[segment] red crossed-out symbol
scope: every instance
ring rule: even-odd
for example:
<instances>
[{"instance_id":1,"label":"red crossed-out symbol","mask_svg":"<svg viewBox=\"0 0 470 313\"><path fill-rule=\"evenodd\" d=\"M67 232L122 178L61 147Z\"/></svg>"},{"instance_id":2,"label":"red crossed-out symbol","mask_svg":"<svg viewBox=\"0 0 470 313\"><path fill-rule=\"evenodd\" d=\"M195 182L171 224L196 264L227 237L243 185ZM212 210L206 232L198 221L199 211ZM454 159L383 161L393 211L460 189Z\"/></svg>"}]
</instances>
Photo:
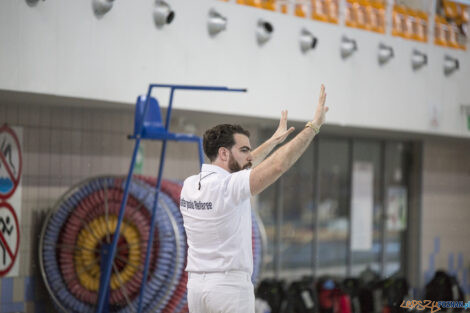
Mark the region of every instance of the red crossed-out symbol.
<instances>
[{"instance_id":1,"label":"red crossed-out symbol","mask_svg":"<svg viewBox=\"0 0 470 313\"><path fill-rule=\"evenodd\" d=\"M4 166L13 184L12 188L8 192L4 193L0 193L0 199L6 199L10 197L15 191L18 186L20 180L22 167L22 156L19 141L14 131L9 127L5 123L0 129L0 136L4 133L12 137L14 145L16 145L16 150L18 154L18 169L15 176L8 161L6 153L0 147L0 167ZM11 150L9 155L11 159Z\"/></svg>"},{"instance_id":2,"label":"red crossed-out symbol","mask_svg":"<svg viewBox=\"0 0 470 313\"><path fill-rule=\"evenodd\" d=\"M4 202L0 204L0 212L6 209L10 214L13 218L14 222L13 227L8 228L9 225L7 225L3 218L0 217L1 221L0 226L0 254L4 254L0 256L0 269L0 277L1 277L8 273L15 263L16 258L18 254L19 244L20 240L19 225L18 220L16 214L10 204ZM7 240L6 241L5 235L12 235L16 236L16 242L15 247L11 247ZM6 259L6 254L10 257L10 264L3 264ZM6 265L5 269L2 265Z\"/></svg>"}]
</instances>

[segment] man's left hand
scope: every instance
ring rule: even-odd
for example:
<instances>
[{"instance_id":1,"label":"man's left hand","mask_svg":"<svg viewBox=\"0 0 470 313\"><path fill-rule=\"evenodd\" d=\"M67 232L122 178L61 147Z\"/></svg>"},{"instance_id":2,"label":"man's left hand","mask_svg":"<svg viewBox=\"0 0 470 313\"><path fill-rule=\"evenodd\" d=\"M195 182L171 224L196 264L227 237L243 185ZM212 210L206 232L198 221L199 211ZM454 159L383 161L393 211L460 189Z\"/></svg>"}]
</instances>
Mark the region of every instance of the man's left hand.
<instances>
[{"instance_id":1,"label":"man's left hand","mask_svg":"<svg viewBox=\"0 0 470 313\"><path fill-rule=\"evenodd\" d=\"M295 128L293 127L289 127L291 128L287 129L287 121L288 111L284 109L281 113L281 117L278 128L271 138L274 142L275 144L279 144L283 142L287 138L289 134L293 132Z\"/></svg>"}]
</instances>

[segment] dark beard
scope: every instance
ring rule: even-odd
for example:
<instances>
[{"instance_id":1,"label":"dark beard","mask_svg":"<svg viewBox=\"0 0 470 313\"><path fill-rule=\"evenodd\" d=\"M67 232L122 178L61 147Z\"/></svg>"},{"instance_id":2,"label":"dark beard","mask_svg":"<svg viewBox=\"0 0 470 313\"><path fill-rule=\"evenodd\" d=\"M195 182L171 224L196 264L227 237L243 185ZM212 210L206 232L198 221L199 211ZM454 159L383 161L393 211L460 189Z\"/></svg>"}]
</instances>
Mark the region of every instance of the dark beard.
<instances>
[{"instance_id":1,"label":"dark beard","mask_svg":"<svg viewBox=\"0 0 470 313\"><path fill-rule=\"evenodd\" d=\"M242 169L238 163L232 156L231 154L230 154L228 166L232 174L233 173L237 172L241 170L243 170Z\"/></svg>"},{"instance_id":2,"label":"dark beard","mask_svg":"<svg viewBox=\"0 0 470 313\"><path fill-rule=\"evenodd\" d=\"M230 153L228 166L232 174L239 171L243 169L245 169L251 168L252 164L253 163L249 162L243 166L243 168L239 165L233 157Z\"/></svg>"}]
</instances>

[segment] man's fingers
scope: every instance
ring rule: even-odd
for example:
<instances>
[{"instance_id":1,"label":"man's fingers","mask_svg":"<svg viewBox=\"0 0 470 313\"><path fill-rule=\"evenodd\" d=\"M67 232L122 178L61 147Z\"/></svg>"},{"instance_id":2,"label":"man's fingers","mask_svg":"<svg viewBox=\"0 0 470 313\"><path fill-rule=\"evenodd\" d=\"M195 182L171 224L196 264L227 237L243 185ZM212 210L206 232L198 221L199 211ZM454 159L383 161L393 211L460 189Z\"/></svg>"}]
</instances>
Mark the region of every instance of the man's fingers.
<instances>
[{"instance_id":1,"label":"man's fingers","mask_svg":"<svg viewBox=\"0 0 470 313\"><path fill-rule=\"evenodd\" d=\"M325 107L325 113L329 111L329 107Z\"/></svg>"},{"instance_id":2,"label":"man's fingers","mask_svg":"<svg viewBox=\"0 0 470 313\"><path fill-rule=\"evenodd\" d=\"M279 125L281 127L287 127L287 112L288 114L287 110L283 110L282 112L281 110L281 117Z\"/></svg>"},{"instance_id":3,"label":"man's fingers","mask_svg":"<svg viewBox=\"0 0 470 313\"><path fill-rule=\"evenodd\" d=\"M326 95L325 90L325 88L323 84L321 84L321 86L319 98L319 104L322 105L324 103Z\"/></svg>"},{"instance_id":4,"label":"man's fingers","mask_svg":"<svg viewBox=\"0 0 470 313\"><path fill-rule=\"evenodd\" d=\"M324 93L322 98L321 100L321 104L323 107L326 101L326 93Z\"/></svg>"},{"instance_id":5,"label":"man's fingers","mask_svg":"<svg viewBox=\"0 0 470 313\"><path fill-rule=\"evenodd\" d=\"M290 127L289 129L282 134L279 138L281 141L281 142L285 140L295 129L294 127Z\"/></svg>"}]
</instances>

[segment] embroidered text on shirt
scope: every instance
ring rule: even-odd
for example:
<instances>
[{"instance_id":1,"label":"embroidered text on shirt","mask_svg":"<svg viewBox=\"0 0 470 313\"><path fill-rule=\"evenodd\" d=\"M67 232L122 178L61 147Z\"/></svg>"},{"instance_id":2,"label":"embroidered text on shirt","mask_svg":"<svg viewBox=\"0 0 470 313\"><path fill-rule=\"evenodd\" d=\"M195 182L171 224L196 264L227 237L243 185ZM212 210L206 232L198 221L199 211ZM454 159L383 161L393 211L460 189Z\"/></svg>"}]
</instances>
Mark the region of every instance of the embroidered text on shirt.
<instances>
[{"instance_id":1,"label":"embroidered text on shirt","mask_svg":"<svg viewBox=\"0 0 470 313\"><path fill-rule=\"evenodd\" d=\"M180 203L180 207L183 207L188 209L203 210L212 210L212 202L208 202L192 201L188 201L183 198L181 198Z\"/></svg>"}]
</instances>

